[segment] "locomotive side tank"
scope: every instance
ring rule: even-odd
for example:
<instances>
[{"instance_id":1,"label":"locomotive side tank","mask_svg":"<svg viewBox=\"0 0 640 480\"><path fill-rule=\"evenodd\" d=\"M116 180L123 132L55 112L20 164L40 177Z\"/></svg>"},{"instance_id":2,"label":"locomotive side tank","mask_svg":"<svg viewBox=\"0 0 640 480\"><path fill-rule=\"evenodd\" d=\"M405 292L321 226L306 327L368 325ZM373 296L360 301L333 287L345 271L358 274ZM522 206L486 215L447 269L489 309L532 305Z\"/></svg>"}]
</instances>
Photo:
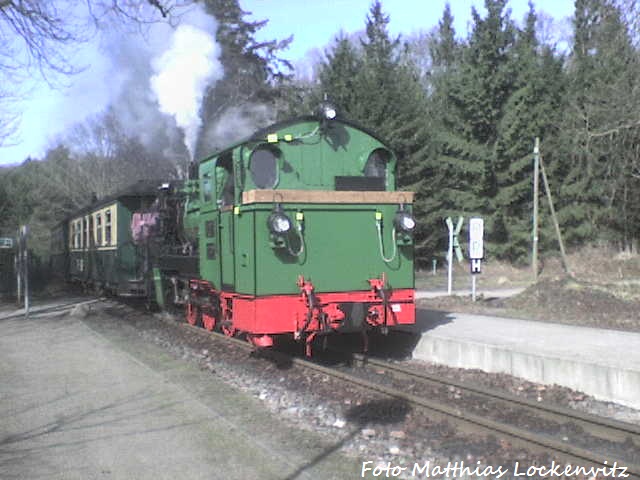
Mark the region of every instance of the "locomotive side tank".
<instances>
[{"instance_id":1,"label":"locomotive side tank","mask_svg":"<svg viewBox=\"0 0 640 480\"><path fill-rule=\"evenodd\" d=\"M396 157L378 137L353 123L335 118L335 112L326 106L324 116L299 118L273 125L230 147L202 160L199 165L197 181L186 182L188 208L183 208L183 226L197 226L199 274L188 280L188 291L174 298L185 298L188 322L212 329L218 327L230 335L241 331L257 346L271 346L276 336L285 335L306 341L308 354L315 336L335 332L380 330L415 323L413 251L413 233L415 222L411 214L413 193L395 190ZM157 282L164 276L156 271Z\"/></svg>"}]
</instances>

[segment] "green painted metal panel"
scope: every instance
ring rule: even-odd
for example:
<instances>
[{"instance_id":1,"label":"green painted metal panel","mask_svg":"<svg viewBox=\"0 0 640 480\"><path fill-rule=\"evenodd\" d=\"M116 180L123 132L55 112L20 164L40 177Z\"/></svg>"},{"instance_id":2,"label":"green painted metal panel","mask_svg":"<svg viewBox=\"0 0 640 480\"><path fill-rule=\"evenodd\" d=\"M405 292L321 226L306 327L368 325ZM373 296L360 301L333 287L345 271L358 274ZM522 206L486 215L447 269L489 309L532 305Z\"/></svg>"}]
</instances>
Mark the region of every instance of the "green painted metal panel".
<instances>
[{"instance_id":1,"label":"green painted metal panel","mask_svg":"<svg viewBox=\"0 0 640 480\"><path fill-rule=\"evenodd\" d=\"M220 263L220 288L230 291L235 291L235 245L236 233L234 230L234 217L233 210L229 209L219 212L219 238L221 262ZM208 277L205 277L201 270L201 276L208 280L212 280ZM201 256L204 254L201 251Z\"/></svg>"},{"instance_id":2,"label":"green painted metal panel","mask_svg":"<svg viewBox=\"0 0 640 480\"><path fill-rule=\"evenodd\" d=\"M255 221L255 212L249 211L240 215L236 215L235 219L237 231L236 237L236 273L235 277L236 281L236 291L244 293L254 295L256 294L256 250L255 232L256 228Z\"/></svg>"},{"instance_id":3,"label":"green painted metal panel","mask_svg":"<svg viewBox=\"0 0 640 480\"><path fill-rule=\"evenodd\" d=\"M257 205L244 209L238 220L238 227L243 249L249 251L253 247L255 263L255 281L243 278L252 275L253 268L238 269L238 292L259 295L298 293L297 278L301 275L313 282L318 292L335 292L370 289L367 279L380 278L383 272L392 288L414 288L413 255L413 245L397 247L395 258L388 263L383 260L375 220L376 211L383 213L383 252L386 257L391 257L394 249L392 235L392 221L397 209L397 205L364 205L301 204L297 205L284 205L285 212L295 222L296 212L304 213L303 227L304 251L298 258L285 249L273 248L266 220L272 212L271 205ZM253 236L250 227L244 228L244 222L253 224ZM300 249L297 244L291 249L295 252Z\"/></svg>"},{"instance_id":4,"label":"green painted metal panel","mask_svg":"<svg viewBox=\"0 0 640 480\"><path fill-rule=\"evenodd\" d=\"M303 213L304 252L298 256L290 254L300 248L299 242L290 249L275 248L266 221L273 210L274 203L241 205L241 192L259 188L276 189L273 202L278 202L277 189L326 190L329 196L336 186L336 177L365 177L365 167L371 154L381 149L387 155L386 171L383 182L385 191L395 191L395 156L375 137L351 125L337 121L322 128L318 121L304 120L279 127L260 138L255 137L200 162L199 208L187 213L186 223L199 225L200 275L218 288L254 295L294 294L299 292L296 282L300 275L312 281L318 292L370 290L368 279L380 277L384 273L391 288L414 288L413 242L396 247L392 232L393 220L399 205L385 204L284 204L283 208L296 225L296 213ZM272 151L277 158L277 170L272 177L275 184L259 186L252 170L253 152L260 148ZM214 220L218 236L215 251L217 258L211 258L213 241L206 234L207 225ZM383 249L381 253L376 225L376 211L383 215ZM385 262L383 256L390 257L397 248L393 261ZM205 199L204 190L212 190L212 196ZM235 180L235 189L229 189L229 180Z\"/></svg>"},{"instance_id":5,"label":"green painted metal panel","mask_svg":"<svg viewBox=\"0 0 640 480\"><path fill-rule=\"evenodd\" d=\"M220 239L219 213L215 210L199 214L200 224L199 230L200 232L200 253L199 257L200 265L199 264L201 276L211 282L215 288L220 288L222 283L221 274L221 259L222 253Z\"/></svg>"},{"instance_id":6,"label":"green painted metal panel","mask_svg":"<svg viewBox=\"0 0 640 480\"><path fill-rule=\"evenodd\" d=\"M244 176L244 191L260 187L252 180L251 169L251 155L255 148L262 146L272 148L278 154L279 162L277 189L334 189L336 176L362 176L369 155L377 149L386 149L385 145L367 133L348 125L336 121L324 130L320 130L318 122L307 121L293 124L274 132L278 138L277 143L268 143L266 138L262 141L255 141L239 146L236 150L242 157ZM393 154L387 150L390 156L386 178L386 190L393 190L395 185L395 170L396 160ZM289 135L294 140L286 141Z\"/></svg>"}]
</instances>

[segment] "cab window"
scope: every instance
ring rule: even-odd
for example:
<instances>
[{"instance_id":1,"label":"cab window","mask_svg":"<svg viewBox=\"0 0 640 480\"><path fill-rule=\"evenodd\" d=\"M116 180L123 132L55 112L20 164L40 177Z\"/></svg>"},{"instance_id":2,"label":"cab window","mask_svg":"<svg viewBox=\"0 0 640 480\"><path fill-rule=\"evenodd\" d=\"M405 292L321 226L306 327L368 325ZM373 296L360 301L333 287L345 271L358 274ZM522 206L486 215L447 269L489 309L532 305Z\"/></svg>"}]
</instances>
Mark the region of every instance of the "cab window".
<instances>
[{"instance_id":1,"label":"cab window","mask_svg":"<svg viewBox=\"0 0 640 480\"><path fill-rule=\"evenodd\" d=\"M381 177L386 178L387 174L387 167L390 157L390 151L380 148L373 151L368 158L364 168L364 175L367 177Z\"/></svg>"},{"instance_id":2,"label":"cab window","mask_svg":"<svg viewBox=\"0 0 640 480\"><path fill-rule=\"evenodd\" d=\"M202 180L203 202L211 202L213 198L213 186L210 173L205 173Z\"/></svg>"},{"instance_id":3,"label":"cab window","mask_svg":"<svg viewBox=\"0 0 640 480\"><path fill-rule=\"evenodd\" d=\"M281 156L279 150L268 146L262 146L255 149L251 154L249 162L249 168L252 180L257 188L266 189L273 188L277 185L278 179L278 158Z\"/></svg>"},{"instance_id":4,"label":"cab window","mask_svg":"<svg viewBox=\"0 0 640 480\"><path fill-rule=\"evenodd\" d=\"M218 204L222 207L233 205L234 201L235 189L232 160L230 155L225 155L220 157L216 163L215 171L216 187Z\"/></svg>"}]
</instances>

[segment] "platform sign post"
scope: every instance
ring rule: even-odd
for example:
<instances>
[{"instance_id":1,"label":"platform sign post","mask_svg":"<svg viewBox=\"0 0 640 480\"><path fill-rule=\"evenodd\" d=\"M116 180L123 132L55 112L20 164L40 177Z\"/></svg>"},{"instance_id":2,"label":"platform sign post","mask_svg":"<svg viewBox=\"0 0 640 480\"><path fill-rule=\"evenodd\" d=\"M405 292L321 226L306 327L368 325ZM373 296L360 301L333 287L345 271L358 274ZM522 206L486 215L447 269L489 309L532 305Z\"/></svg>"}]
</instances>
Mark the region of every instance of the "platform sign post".
<instances>
[{"instance_id":1,"label":"platform sign post","mask_svg":"<svg viewBox=\"0 0 640 480\"><path fill-rule=\"evenodd\" d=\"M472 301L476 302L476 275L481 273L481 263L484 256L483 240L484 230L484 223L482 218L475 217L469 220L469 254L472 279Z\"/></svg>"},{"instance_id":2,"label":"platform sign post","mask_svg":"<svg viewBox=\"0 0 640 480\"><path fill-rule=\"evenodd\" d=\"M448 228L449 236L448 250L447 254L448 266L448 295L452 295L452 280L453 258L454 249L459 262L462 262L463 257L458 238L460 232L464 221L464 217L458 217L458 221L454 228L452 217L446 217L445 222Z\"/></svg>"}]
</instances>

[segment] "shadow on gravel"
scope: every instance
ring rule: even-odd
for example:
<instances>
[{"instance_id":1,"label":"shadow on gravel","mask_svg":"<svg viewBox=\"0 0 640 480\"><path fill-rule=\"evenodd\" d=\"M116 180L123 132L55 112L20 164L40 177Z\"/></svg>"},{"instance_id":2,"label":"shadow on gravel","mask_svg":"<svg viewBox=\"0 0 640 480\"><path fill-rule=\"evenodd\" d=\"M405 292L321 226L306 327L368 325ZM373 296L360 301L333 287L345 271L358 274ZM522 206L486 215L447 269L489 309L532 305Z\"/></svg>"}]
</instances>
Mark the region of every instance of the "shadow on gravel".
<instances>
[{"instance_id":1,"label":"shadow on gravel","mask_svg":"<svg viewBox=\"0 0 640 480\"><path fill-rule=\"evenodd\" d=\"M415 348L424 333L451 322L454 315L448 312L418 308L416 312L416 325L404 326L397 329L391 329L386 336L378 332L369 333L369 347L367 355L374 358L399 360L411 358ZM362 354L364 346L362 335L358 334L349 334L335 335L328 338L329 355L318 355L323 363L332 364L346 363L350 365L354 363L353 354ZM322 352L322 348L318 348L314 351ZM321 342L317 342L319 347Z\"/></svg>"},{"instance_id":2,"label":"shadow on gravel","mask_svg":"<svg viewBox=\"0 0 640 480\"><path fill-rule=\"evenodd\" d=\"M29 416L32 409L41 410L45 408L42 404L28 405L21 410L11 412L11 417L22 416L21 424L25 425L24 430L0 437L0 478L34 478L23 474L9 475L7 469L27 469L42 462L44 453L51 450L65 453L72 452L74 447L116 441L127 437L144 438L147 434L151 439L155 433L184 430L199 423L195 421L179 421L171 419L167 413L180 406L181 402L165 399L152 392L141 390L130 395L110 401L105 401L94 406L85 406L82 393L68 393L52 399L46 406L51 411L42 420L26 421L24 416ZM69 402L63 411L61 404ZM3 413L0 418L4 419L8 413Z\"/></svg>"},{"instance_id":3,"label":"shadow on gravel","mask_svg":"<svg viewBox=\"0 0 640 480\"><path fill-rule=\"evenodd\" d=\"M51 307L41 308L37 306L32 307L29 314L29 318L33 318L45 315L50 315L54 313L65 314L73 307L79 304L88 302L85 299L52 306ZM24 308L5 315L0 315L0 321L16 319L25 317Z\"/></svg>"},{"instance_id":4,"label":"shadow on gravel","mask_svg":"<svg viewBox=\"0 0 640 480\"><path fill-rule=\"evenodd\" d=\"M287 476L284 480L292 480L296 479L304 472L339 450L359 435L365 427L371 427L385 425L391 425L403 422L408 414L412 411L409 404L399 399L385 399L383 400L374 400L361 405L354 406L345 412L344 416L350 431L341 440L325 450L314 458L291 474Z\"/></svg>"},{"instance_id":5,"label":"shadow on gravel","mask_svg":"<svg viewBox=\"0 0 640 480\"><path fill-rule=\"evenodd\" d=\"M290 369L293 365L293 357L282 352L274 350L267 348L259 348L252 351L249 355L252 359L253 358L264 360L272 363L278 370L286 370Z\"/></svg>"}]
</instances>

